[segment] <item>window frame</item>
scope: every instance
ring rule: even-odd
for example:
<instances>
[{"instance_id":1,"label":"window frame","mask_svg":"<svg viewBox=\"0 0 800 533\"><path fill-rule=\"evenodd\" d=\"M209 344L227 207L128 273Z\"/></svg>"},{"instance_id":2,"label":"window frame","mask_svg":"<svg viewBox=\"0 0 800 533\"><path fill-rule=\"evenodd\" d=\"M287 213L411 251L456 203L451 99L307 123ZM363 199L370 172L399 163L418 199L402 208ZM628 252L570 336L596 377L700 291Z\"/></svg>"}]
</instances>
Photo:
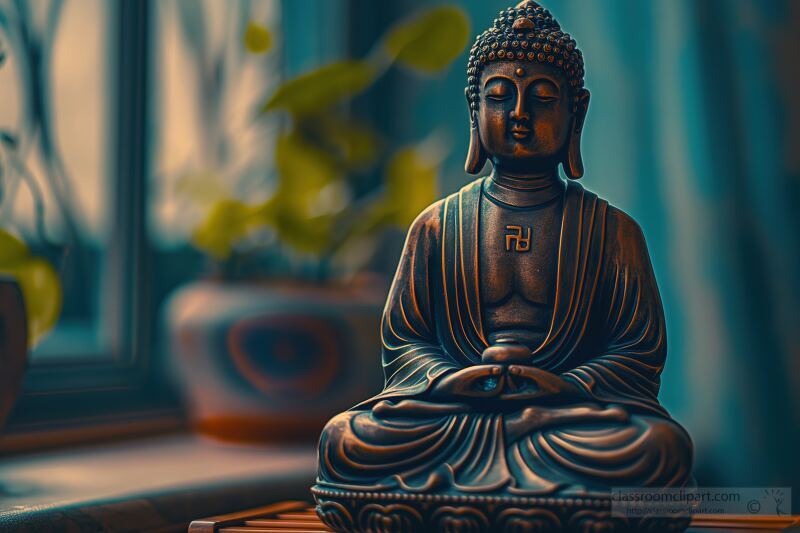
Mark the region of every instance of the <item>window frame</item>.
<instances>
[{"instance_id":1,"label":"window frame","mask_svg":"<svg viewBox=\"0 0 800 533\"><path fill-rule=\"evenodd\" d=\"M114 225L110 233L106 269L111 275L107 286L103 287L117 302L112 308L110 344L112 353L87 354L81 359L71 358L67 361L47 359L30 364L24 380L23 390L0 438L0 451L19 451L118 436L177 430L186 428L186 417L178 392L168 374L166 345L154 333L161 328L159 309L153 304L158 296L150 270L164 258L149 242L148 184L154 170L155 141L151 131L156 104L153 89L158 74L157 59L158 4L153 0L117 1L108 3L109 65L109 115L115 118L109 125L111 153L107 163L111 180L110 193ZM353 20L375 19L384 9L351 0L332 0L321 4L326 19L337 23L325 25L331 29L341 50L323 39L308 43L301 32L280 34L283 40L281 76L285 77L298 74L289 65L295 66L300 55L321 62L336 59L338 53L361 47L344 38ZM290 0L279 0L282 27L300 28L307 24L307 10ZM195 252L183 249L173 253L196 258Z\"/></svg>"},{"instance_id":2,"label":"window frame","mask_svg":"<svg viewBox=\"0 0 800 533\"><path fill-rule=\"evenodd\" d=\"M110 279L102 298L113 297L117 303L111 307L111 353L103 360L42 361L30 364L24 380L23 389L0 440L0 449L7 448L4 442L22 442L10 445L12 449L26 446L25 440L17 437L25 434L78 428L107 423L121 424L129 432L134 426L144 431L149 426L180 426L179 403L166 378L163 366L152 357L155 347L151 333L156 325L155 314L148 304L151 300L149 280L150 250L147 231L147 183L151 173L151 145L149 133L151 126L153 62L153 0L139 0L135 2L119 1L108 4L108 23L110 39L109 69L110 109L111 152L106 165L109 171L113 222L106 259Z\"/></svg>"}]
</instances>

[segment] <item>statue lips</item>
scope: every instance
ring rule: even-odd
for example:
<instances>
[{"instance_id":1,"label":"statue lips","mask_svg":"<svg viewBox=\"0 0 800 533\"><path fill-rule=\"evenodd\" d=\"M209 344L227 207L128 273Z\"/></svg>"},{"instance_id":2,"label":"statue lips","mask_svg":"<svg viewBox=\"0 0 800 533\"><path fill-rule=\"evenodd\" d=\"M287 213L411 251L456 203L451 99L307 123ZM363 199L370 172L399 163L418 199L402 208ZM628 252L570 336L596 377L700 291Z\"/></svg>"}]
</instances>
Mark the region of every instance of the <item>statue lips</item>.
<instances>
[{"instance_id":1,"label":"statue lips","mask_svg":"<svg viewBox=\"0 0 800 533\"><path fill-rule=\"evenodd\" d=\"M513 137L518 140L524 140L531 136L532 130L524 126L518 125L513 125L510 131Z\"/></svg>"}]
</instances>

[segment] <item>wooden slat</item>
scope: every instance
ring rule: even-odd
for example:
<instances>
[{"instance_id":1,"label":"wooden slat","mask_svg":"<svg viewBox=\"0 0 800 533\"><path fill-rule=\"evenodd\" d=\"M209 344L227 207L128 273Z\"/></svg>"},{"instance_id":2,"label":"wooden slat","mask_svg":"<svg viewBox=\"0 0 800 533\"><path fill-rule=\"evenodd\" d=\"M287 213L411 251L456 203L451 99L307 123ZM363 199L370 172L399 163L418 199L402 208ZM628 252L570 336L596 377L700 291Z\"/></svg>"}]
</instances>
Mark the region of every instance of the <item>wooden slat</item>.
<instances>
[{"instance_id":1,"label":"wooden slat","mask_svg":"<svg viewBox=\"0 0 800 533\"><path fill-rule=\"evenodd\" d=\"M727 531L735 530L740 531L781 531L794 526L800 526L800 517L796 516L779 517L739 515L695 515L692 520L691 528L721 529Z\"/></svg>"},{"instance_id":2,"label":"wooden slat","mask_svg":"<svg viewBox=\"0 0 800 533\"><path fill-rule=\"evenodd\" d=\"M313 518L317 517L316 511L312 509L305 512L299 513L301 512L295 513L282 513L277 515L278 518L291 520L294 519L308 519L309 517Z\"/></svg>"},{"instance_id":3,"label":"wooden slat","mask_svg":"<svg viewBox=\"0 0 800 533\"><path fill-rule=\"evenodd\" d=\"M219 530L220 533L319 533L319 530L289 529L258 528L248 527L226 527Z\"/></svg>"},{"instance_id":4,"label":"wooden slat","mask_svg":"<svg viewBox=\"0 0 800 533\"><path fill-rule=\"evenodd\" d=\"M305 520L283 519L279 518L263 519L264 518L243 521L245 526L276 528L297 528L314 529L324 531L328 530L317 517L313 520L309 519L307 516Z\"/></svg>"},{"instance_id":5,"label":"wooden slat","mask_svg":"<svg viewBox=\"0 0 800 533\"><path fill-rule=\"evenodd\" d=\"M287 501L249 510L206 518L193 521L188 529L189 533L214 533L224 527L241 525L245 520L258 517L265 517L274 516L280 513L296 511L304 511L308 509L308 503L300 501Z\"/></svg>"}]
</instances>

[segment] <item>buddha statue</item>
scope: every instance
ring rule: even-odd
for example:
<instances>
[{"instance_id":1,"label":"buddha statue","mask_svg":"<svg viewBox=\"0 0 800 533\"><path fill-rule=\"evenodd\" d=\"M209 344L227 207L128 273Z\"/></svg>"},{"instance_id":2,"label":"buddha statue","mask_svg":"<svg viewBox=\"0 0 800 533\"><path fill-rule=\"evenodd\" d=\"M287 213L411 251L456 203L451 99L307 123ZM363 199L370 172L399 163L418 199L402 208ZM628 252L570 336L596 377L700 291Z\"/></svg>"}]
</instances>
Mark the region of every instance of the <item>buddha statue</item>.
<instances>
[{"instance_id":1,"label":"buddha statue","mask_svg":"<svg viewBox=\"0 0 800 533\"><path fill-rule=\"evenodd\" d=\"M591 94L585 89L582 53L545 8L530 0L501 12L491 28L479 35L470 53L466 94L472 128L466 170L477 175L489 160L492 175L474 181L423 211L411 226L382 318L384 390L328 422L319 440L318 481L313 490L322 520L336 530L376 531L457 530L461 531L684 530L687 517L632 519L612 513L610 493L614 487L686 487L692 483L692 443L686 431L673 421L657 399L667 349L664 313L642 231L632 218L577 183L584 171L579 145Z\"/></svg>"}]
</instances>

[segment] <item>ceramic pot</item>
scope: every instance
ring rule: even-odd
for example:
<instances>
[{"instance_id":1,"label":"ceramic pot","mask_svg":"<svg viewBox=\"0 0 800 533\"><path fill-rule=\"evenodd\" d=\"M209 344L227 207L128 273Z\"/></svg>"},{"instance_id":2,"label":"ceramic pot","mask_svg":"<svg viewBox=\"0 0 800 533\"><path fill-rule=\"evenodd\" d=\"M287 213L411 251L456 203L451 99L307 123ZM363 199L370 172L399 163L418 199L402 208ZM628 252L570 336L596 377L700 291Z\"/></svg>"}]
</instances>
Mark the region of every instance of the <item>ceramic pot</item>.
<instances>
[{"instance_id":1,"label":"ceramic pot","mask_svg":"<svg viewBox=\"0 0 800 533\"><path fill-rule=\"evenodd\" d=\"M170 341L171 371L183 392L193 426L200 432L222 439L240 441L267 441L316 438L329 418L378 392L383 380L380 359L380 318L387 287L363 286L233 283L211 281L192 283L177 291L167 304L166 318Z\"/></svg>"},{"instance_id":2,"label":"ceramic pot","mask_svg":"<svg viewBox=\"0 0 800 533\"><path fill-rule=\"evenodd\" d=\"M0 428L1 430L20 392L27 363L27 324L24 301L21 291L16 281L7 277L0 276Z\"/></svg>"}]
</instances>

